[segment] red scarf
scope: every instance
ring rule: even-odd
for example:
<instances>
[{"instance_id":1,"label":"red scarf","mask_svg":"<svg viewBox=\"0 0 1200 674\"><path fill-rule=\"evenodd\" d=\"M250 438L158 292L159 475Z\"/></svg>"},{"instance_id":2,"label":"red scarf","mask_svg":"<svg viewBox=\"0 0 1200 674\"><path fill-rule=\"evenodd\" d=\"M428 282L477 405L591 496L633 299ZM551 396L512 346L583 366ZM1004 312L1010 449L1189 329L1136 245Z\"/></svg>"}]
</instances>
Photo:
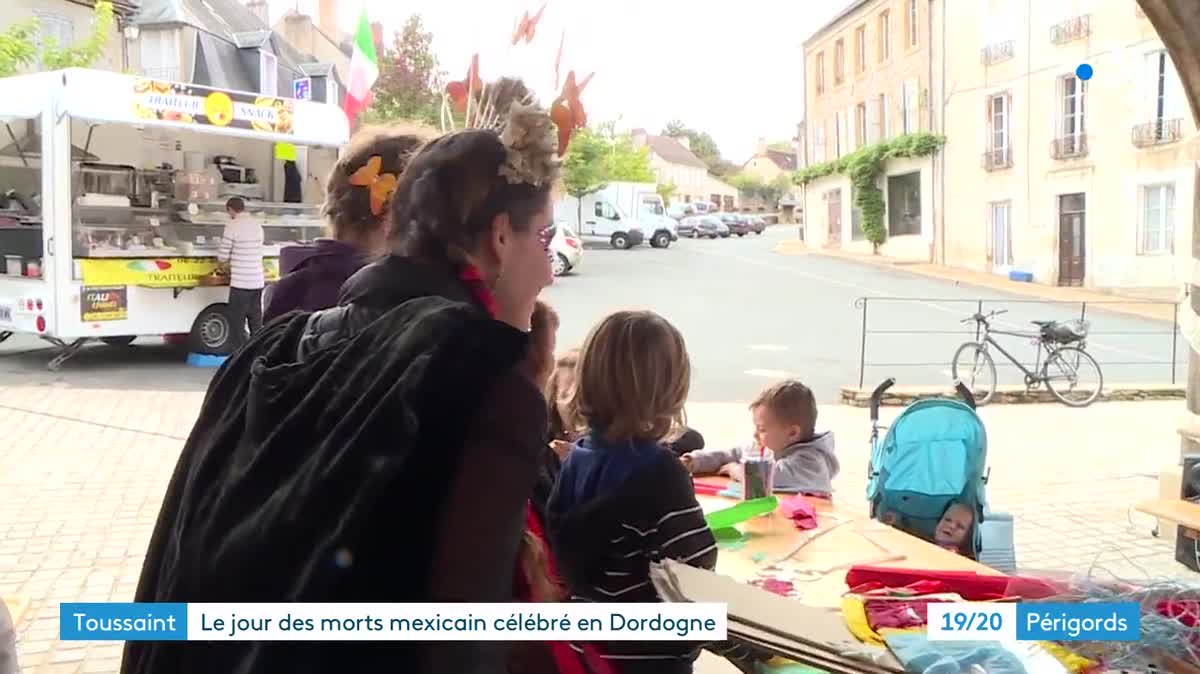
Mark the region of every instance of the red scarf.
<instances>
[{"instance_id":1,"label":"red scarf","mask_svg":"<svg viewBox=\"0 0 1200 674\"><path fill-rule=\"evenodd\" d=\"M611 667L600 657L595 647L589 644L584 645L582 654L576 652L565 642L547 642L560 674L613 674ZM469 265L460 270L459 278L468 288L476 300L495 318L496 312L496 300L477 267ZM551 581L557 583L559 578L554 557L546 539L543 526L531 502L526 503L526 529L540 541L546 553L547 574ZM532 602L532 583L518 563L516 570L515 586L518 592L518 601Z\"/></svg>"}]
</instances>

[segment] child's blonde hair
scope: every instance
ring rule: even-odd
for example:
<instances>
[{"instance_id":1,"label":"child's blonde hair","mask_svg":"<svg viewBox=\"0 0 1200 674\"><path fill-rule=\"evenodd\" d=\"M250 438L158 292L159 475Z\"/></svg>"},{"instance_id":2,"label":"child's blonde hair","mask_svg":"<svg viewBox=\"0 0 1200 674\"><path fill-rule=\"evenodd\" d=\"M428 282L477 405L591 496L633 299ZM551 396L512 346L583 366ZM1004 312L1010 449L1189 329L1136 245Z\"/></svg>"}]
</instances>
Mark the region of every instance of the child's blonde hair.
<instances>
[{"instance_id":1,"label":"child's blonde hair","mask_svg":"<svg viewBox=\"0 0 1200 674\"><path fill-rule=\"evenodd\" d=\"M574 407L593 429L600 431L608 442L624 442L636 439L659 441L684 425L684 407L690 387L690 362L682 335L671 323L656 313L648 311L621 311L609 315L593 328L583 344L577 369Z\"/></svg>"},{"instance_id":2,"label":"child's blonde hair","mask_svg":"<svg viewBox=\"0 0 1200 674\"><path fill-rule=\"evenodd\" d=\"M544 395L548 405L549 433L551 439L561 439L576 431L580 430L582 424L576 409L573 397L567 405L568 409L566 414L560 414L557 402L562 392L561 374L566 371L575 372L578 364L580 352L580 348L574 348L565 352L556 359L554 370L545 388Z\"/></svg>"}]
</instances>

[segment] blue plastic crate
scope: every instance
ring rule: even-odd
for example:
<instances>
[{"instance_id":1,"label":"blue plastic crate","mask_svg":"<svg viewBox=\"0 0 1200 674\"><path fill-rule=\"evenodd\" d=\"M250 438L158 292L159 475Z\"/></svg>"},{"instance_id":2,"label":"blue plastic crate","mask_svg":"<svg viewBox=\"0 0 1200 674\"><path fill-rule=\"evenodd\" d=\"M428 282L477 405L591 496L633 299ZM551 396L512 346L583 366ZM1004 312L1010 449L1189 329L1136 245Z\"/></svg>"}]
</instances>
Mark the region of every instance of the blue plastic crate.
<instances>
[{"instance_id":1,"label":"blue plastic crate","mask_svg":"<svg viewBox=\"0 0 1200 674\"><path fill-rule=\"evenodd\" d=\"M1009 280L1017 282L1033 282L1033 274L1030 272L1013 270L1009 272Z\"/></svg>"},{"instance_id":2,"label":"blue plastic crate","mask_svg":"<svg viewBox=\"0 0 1200 674\"><path fill-rule=\"evenodd\" d=\"M194 367L211 368L219 368L228 358L228 356L204 354L193 353L189 353L187 357L187 365Z\"/></svg>"}]
</instances>

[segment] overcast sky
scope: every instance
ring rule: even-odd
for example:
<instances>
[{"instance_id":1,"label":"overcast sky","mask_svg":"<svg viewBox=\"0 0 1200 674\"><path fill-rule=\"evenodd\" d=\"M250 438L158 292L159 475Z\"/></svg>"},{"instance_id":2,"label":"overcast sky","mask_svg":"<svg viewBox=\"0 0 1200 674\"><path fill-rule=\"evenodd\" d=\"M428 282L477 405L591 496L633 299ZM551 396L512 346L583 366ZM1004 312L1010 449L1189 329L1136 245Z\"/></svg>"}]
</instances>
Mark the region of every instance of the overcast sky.
<instances>
[{"instance_id":1,"label":"overcast sky","mask_svg":"<svg viewBox=\"0 0 1200 674\"><path fill-rule=\"evenodd\" d=\"M572 68L580 75L597 72L582 98L592 122L620 118L622 128L643 127L657 134L668 120L677 118L694 127L711 133L725 157L739 163L753 154L759 135L772 140L791 139L802 116L802 41L851 0L742 0L728 4L685 2L681 0L549 0L533 44L509 49L508 40L513 24L523 11L536 12L543 0L492 0L483 4L459 0L409 0L369 3L369 18L383 23L387 32L397 29L410 14L419 13L434 36L434 48L443 67L455 79L463 77L472 53L479 53L483 78L519 74L534 86L545 103L552 99L554 54L565 29L563 73ZM340 28L351 33L363 6L362 0L339 0ZM317 0L272 0L273 19L292 8L315 16Z\"/></svg>"}]
</instances>

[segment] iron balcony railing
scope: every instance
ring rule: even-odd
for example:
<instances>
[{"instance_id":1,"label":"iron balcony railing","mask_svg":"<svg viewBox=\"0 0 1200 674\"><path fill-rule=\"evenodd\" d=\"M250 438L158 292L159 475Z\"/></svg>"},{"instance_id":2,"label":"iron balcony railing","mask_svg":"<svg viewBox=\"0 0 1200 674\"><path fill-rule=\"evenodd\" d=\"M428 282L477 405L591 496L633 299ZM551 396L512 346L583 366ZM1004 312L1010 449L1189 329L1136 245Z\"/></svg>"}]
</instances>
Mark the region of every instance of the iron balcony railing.
<instances>
[{"instance_id":1,"label":"iron balcony railing","mask_svg":"<svg viewBox=\"0 0 1200 674\"><path fill-rule=\"evenodd\" d=\"M1006 61L1014 57L1015 47L1014 41L1011 40L1002 42L991 44L981 49L981 63L984 65L992 65Z\"/></svg>"},{"instance_id":2,"label":"iron balcony railing","mask_svg":"<svg viewBox=\"0 0 1200 674\"><path fill-rule=\"evenodd\" d=\"M1074 134L1060 137L1052 141L1051 146L1051 155L1053 159L1060 160L1086 156L1088 153L1087 134Z\"/></svg>"},{"instance_id":3,"label":"iron balcony railing","mask_svg":"<svg viewBox=\"0 0 1200 674\"><path fill-rule=\"evenodd\" d=\"M995 171L1013 167L1012 149L1006 147L989 150L983 153L982 158L982 167L987 171Z\"/></svg>"},{"instance_id":4,"label":"iron balcony railing","mask_svg":"<svg viewBox=\"0 0 1200 674\"><path fill-rule=\"evenodd\" d=\"M1183 119L1159 119L1152 122L1137 125L1132 128L1132 141L1135 146L1141 148L1176 142L1182 139L1182 127Z\"/></svg>"},{"instance_id":5,"label":"iron balcony railing","mask_svg":"<svg viewBox=\"0 0 1200 674\"><path fill-rule=\"evenodd\" d=\"M1071 18L1056 25L1051 28L1051 43L1058 45L1067 43L1090 35L1090 15L1086 14Z\"/></svg>"}]
</instances>

